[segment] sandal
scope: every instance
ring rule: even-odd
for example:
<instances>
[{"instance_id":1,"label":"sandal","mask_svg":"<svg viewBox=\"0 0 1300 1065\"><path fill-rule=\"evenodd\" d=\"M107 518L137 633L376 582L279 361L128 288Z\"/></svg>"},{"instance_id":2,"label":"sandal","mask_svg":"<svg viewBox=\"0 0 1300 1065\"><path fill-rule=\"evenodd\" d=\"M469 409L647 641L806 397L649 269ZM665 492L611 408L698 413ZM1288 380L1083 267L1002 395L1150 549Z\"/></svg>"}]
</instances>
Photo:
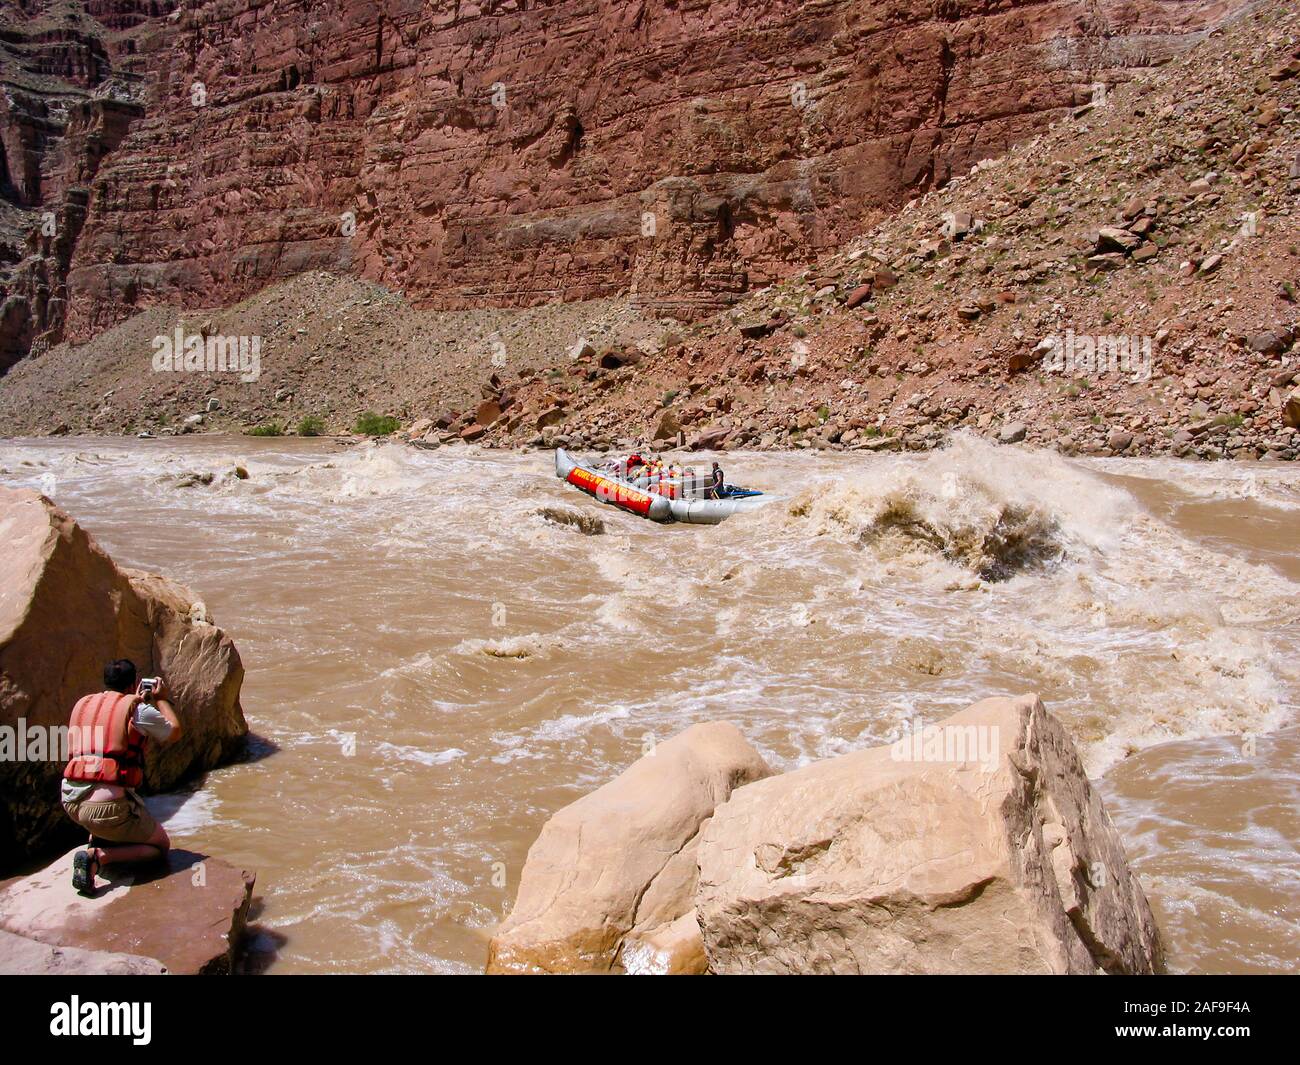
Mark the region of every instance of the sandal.
<instances>
[{"instance_id":1,"label":"sandal","mask_svg":"<svg viewBox=\"0 0 1300 1065\"><path fill-rule=\"evenodd\" d=\"M74 888L81 894L87 896L92 896L95 889L94 884L95 876L99 871L99 863L90 850L81 850L74 855L72 880Z\"/></svg>"}]
</instances>

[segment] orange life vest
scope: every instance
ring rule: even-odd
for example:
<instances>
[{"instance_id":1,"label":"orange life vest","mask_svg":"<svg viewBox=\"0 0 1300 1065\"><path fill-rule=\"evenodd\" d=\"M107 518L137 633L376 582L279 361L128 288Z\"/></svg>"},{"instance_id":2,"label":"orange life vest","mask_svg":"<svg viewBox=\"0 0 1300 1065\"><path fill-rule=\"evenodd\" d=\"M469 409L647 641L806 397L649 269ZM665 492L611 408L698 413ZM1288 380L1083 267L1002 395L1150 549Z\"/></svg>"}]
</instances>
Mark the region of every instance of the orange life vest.
<instances>
[{"instance_id":1,"label":"orange life vest","mask_svg":"<svg viewBox=\"0 0 1300 1065\"><path fill-rule=\"evenodd\" d=\"M73 708L69 730L69 748L71 757L62 775L69 780L117 785L129 788L139 787L143 781L144 749L145 738L133 722L134 711L139 701L138 695L107 691L81 698Z\"/></svg>"}]
</instances>

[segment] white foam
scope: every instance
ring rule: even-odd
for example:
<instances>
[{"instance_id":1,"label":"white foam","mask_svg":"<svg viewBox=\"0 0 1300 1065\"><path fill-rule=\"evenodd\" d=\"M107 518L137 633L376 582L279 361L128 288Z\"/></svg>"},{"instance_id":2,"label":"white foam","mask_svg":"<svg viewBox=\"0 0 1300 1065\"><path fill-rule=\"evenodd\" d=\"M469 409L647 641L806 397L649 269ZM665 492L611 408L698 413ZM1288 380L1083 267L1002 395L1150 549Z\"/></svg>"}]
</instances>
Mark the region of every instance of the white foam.
<instances>
[{"instance_id":1,"label":"white foam","mask_svg":"<svg viewBox=\"0 0 1300 1065\"><path fill-rule=\"evenodd\" d=\"M382 755L394 757L400 760L427 766L435 766L444 765L467 756L467 752L459 748L450 748L439 751L426 751L415 747L398 745L384 741L375 746L375 750Z\"/></svg>"}]
</instances>

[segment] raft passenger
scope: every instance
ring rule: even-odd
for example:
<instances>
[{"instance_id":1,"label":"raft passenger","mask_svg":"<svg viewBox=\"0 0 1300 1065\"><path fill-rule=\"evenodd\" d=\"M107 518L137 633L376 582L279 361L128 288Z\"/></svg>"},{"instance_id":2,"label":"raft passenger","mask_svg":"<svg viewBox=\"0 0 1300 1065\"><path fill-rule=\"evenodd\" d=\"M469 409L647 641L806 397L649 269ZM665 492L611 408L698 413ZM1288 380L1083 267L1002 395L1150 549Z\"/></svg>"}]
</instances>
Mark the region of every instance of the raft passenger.
<instances>
[{"instance_id":1,"label":"raft passenger","mask_svg":"<svg viewBox=\"0 0 1300 1065\"><path fill-rule=\"evenodd\" d=\"M723 471L719 463L715 461L712 464L712 470L711 479L706 492L707 499L718 499L723 498L723 494L725 483Z\"/></svg>"}]
</instances>

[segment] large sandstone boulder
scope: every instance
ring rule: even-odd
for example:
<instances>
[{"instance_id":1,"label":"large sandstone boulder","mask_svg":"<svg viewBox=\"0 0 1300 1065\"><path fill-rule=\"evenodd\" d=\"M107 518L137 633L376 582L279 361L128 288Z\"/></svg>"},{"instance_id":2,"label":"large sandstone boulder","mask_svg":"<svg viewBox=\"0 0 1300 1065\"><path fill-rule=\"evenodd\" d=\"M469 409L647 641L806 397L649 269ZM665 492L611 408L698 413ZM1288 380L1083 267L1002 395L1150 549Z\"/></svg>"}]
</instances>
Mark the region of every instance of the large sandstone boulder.
<instances>
[{"instance_id":1,"label":"large sandstone boulder","mask_svg":"<svg viewBox=\"0 0 1300 1065\"><path fill-rule=\"evenodd\" d=\"M528 852L514 909L491 941L488 972L605 972L616 966L625 938L660 935L637 956L661 950L669 940L676 943L690 926L668 927L692 910L697 878L696 850L702 825L736 788L769 775L769 767L732 724L722 722L698 724L658 746L615 779L554 814ZM676 972L691 951L673 945Z\"/></svg>"},{"instance_id":2,"label":"large sandstone boulder","mask_svg":"<svg viewBox=\"0 0 1300 1065\"><path fill-rule=\"evenodd\" d=\"M145 791L165 790L185 778L229 761L241 748L248 731L238 699L244 671L236 648L222 631L200 616L189 591L164 577L121 570L70 516L33 491L0 488L0 697L0 747L10 747L0 759L0 871L13 869L20 861L70 844L83 835L65 816L58 802L63 751L49 749L59 737L49 730L65 727L76 699L101 688L103 663L122 656L133 660L144 675L163 674L184 729L183 739L168 748L149 750Z\"/></svg>"},{"instance_id":3,"label":"large sandstone boulder","mask_svg":"<svg viewBox=\"0 0 1300 1065\"><path fill-rule=\"evenodd\" d=\"M164 970L176 975L230 973L244 931L256 875L213 858L183 850L170 850L166 862L108 870L113 879L100 881L94 897L80 896L71 886L72 850L38 873L0 883L0 931L61 951L96 952L98 959L72 954L63 960L70 964L122 966L133 973ZM41 972L58 959L12 940L0 940L0 972ZM131 955L134 961L123 961L120 955Z\"/></svg>"},{"instance_id":4,"label":"large sandstone boulder","mask_svg":"<svg viewBox=\"0 0 1300 1065\"><path fill-rule=\"evenodd\" d=\"M1034 695L985 700L895 745L856 752L751 784L719 808L701 834L697 904L710 971L725 973L1154 973L1164 967L1155 921L1115 831L1066 731Z\"/></svg>"}]
</instances>

